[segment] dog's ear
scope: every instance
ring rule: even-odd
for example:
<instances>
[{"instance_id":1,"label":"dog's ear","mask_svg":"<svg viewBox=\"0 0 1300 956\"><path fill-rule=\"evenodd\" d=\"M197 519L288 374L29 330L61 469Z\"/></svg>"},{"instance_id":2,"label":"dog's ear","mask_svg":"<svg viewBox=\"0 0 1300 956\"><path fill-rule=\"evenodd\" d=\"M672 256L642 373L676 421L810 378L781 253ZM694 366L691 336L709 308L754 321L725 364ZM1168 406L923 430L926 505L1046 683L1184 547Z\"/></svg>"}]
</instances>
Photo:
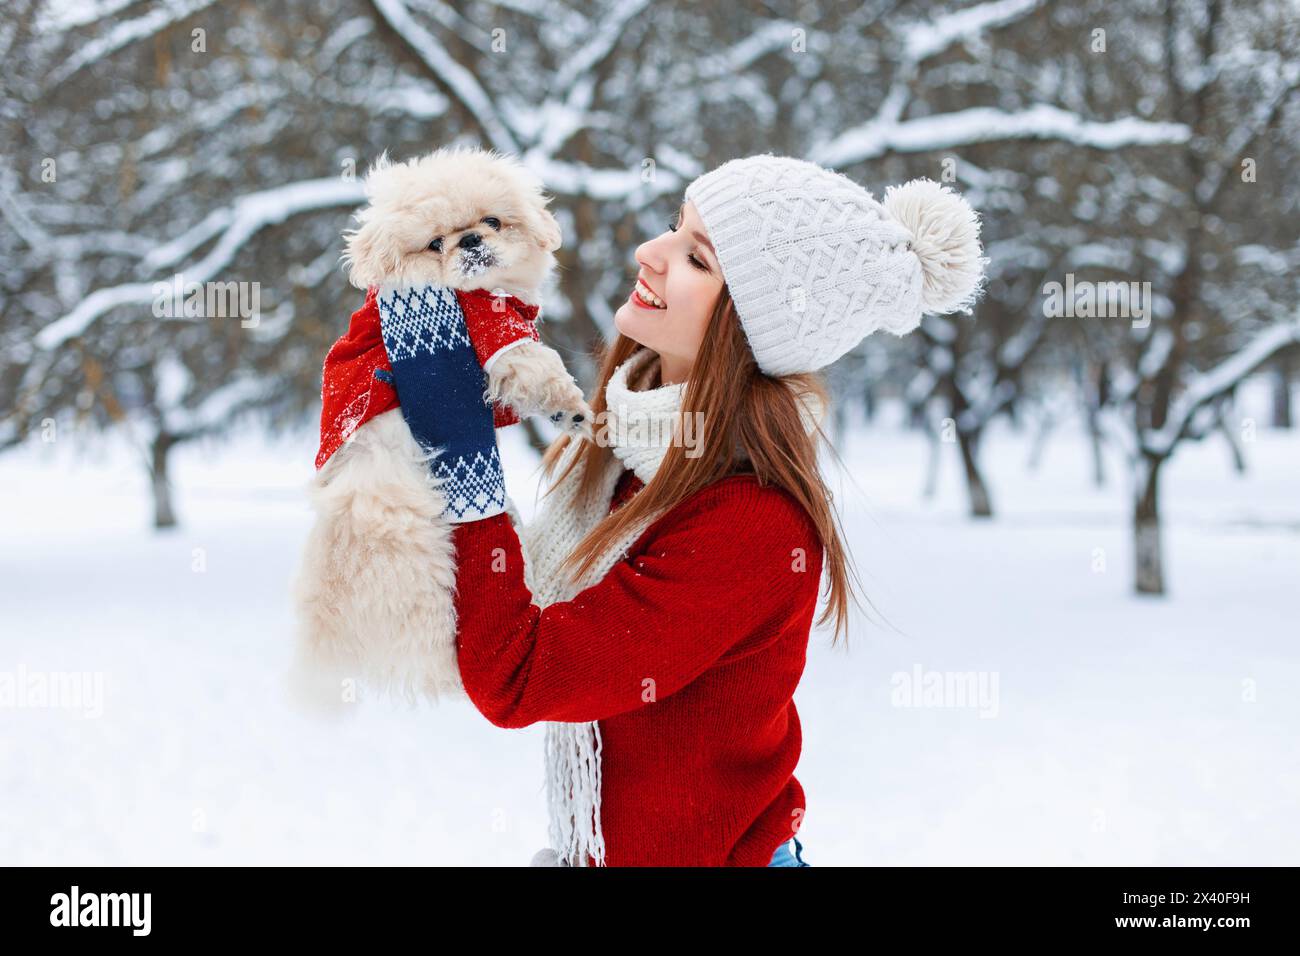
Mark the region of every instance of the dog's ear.
<instances>
[{"instance_id":1,"label":"dog's ear","mask_svg":"<svg viewBox=\"0 0 1300 956\"><path fill-rule=\"evenodd\" d=\"M561 248L562 242L562 231L558 222L546 207L549 200L545 197L538 196L528 207L524 222L526 228L536 244L546 251L553 252Z\"/></svg>"},{"instance_id":2,"label":"dog's ear","mask_svg":"<svg viewBox=\"0 0 1300 956\"><path fill-rule=\"evenodd\" d=\"M344 233L345 247L342 259L348 269L349 281L356 287L363 290L381 283L392 276L400 264L402 250L394 231L386 226L384 219L376 210L376 203L395 187L395 174L400 164L395 164L385 151L371 164L364 181L364 190L370 204L357 213L358 227Z\"/></svg>"},{"instance_id":3,"label":"dog's ear","mask_svg":"<svg viewBox=\"0 0 1300 956\"><path fill-rule=\"evenodd\" d=\"M367 219L363 211L360 227L344 233L345 247L343 261L347 267L349 280L356 288L363 290L382 283L396 272L400 264L401 250L390 229L386 229L382 220Z\"/></svg>"}]
</instances>

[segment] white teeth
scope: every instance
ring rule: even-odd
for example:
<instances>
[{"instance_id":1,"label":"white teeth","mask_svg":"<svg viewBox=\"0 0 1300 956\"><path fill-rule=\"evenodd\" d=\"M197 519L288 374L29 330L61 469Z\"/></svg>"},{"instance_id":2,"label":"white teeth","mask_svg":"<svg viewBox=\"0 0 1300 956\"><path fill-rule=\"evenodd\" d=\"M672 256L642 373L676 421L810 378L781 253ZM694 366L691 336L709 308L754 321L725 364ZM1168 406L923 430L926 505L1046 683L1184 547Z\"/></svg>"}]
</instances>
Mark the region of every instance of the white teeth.
<instances>
[{"instance_id":1,"label":"white teeth","mask_svg":"<svg viewBox=\"0 0 1300 956\"><path fill-rule=\"evenodd\" d=\"M645 302L657 308L662 309L666 308L666 303L654 294L642 281L638 280L635 290L638 296Z\"/></svg>"}]
</instances>

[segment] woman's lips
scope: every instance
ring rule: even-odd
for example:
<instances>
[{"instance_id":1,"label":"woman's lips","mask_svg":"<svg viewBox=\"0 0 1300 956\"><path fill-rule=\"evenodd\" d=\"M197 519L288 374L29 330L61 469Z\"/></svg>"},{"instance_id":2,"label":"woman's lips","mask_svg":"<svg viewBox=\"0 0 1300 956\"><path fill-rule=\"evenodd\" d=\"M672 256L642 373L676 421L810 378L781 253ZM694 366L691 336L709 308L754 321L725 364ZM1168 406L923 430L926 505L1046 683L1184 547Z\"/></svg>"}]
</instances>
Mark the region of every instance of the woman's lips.
<instances>
[{"instance_id":1,"label":"woman's lips","mask_svg":"<svg viewBox=\"0 0 1300 956\"><path fill-rule=\"evenodd\" d=\"M653 311L661 311L666 308L666 304L655 304L657 299L659 303L663 302L639 279L630 296L630 301L637 307Z\"/></svg>"}]
</instances>

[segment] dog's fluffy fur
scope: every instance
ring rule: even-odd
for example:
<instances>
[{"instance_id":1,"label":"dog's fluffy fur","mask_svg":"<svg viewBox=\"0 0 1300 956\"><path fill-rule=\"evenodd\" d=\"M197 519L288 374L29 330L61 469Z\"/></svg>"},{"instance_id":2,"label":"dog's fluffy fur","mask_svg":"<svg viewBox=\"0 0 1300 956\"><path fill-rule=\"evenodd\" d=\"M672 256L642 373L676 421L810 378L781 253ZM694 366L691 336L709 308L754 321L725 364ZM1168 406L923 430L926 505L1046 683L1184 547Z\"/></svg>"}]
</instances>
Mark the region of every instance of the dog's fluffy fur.
<instances>
[{"instance_id":1,"label":"dog's fluffy fur","mask_svg":"<svg viewBox=\"0 0 1300 956\"><path fill-rule=\"evenodd\" d=\"M463 693L455 652L455 559L450 523L442 516L445 501L425 455L396 408L363 425L316 474L310 493L316 516L295 588L300 630L292 678L302 702L332 705L344 700L349 681L414 701ZM536 304L553 267L562 236L539 183L514 159L477 149L446 149L400 164L381 157L365 181L369 203L358 215L359 227L345 235L349 279L359 290L386 283L500 291ZM558 354L537 342L525 342L501 353L489 368L486 396L514 408L521 416L545 413L576 434L591 435L592 412ZM467 251L459 241L476 232L478 247Z\"/></svg>"},{"instance_id":2,"label":"dog's fluffy fur","mask_svg":"<svg viewBox=\"0 0 1300 956\"><path fill-rule=\"evenodd\" d=\"M499 288L528 302L536 302L543 282L554 267L553 252L561 246L560 226L546 208L548 201L534 177L516 161L494 153L470 149L447 149L403 163L392 163L385 155L370 169L365 186L369 205L357 214L359 227L347 233L344 260L349 266L349 279L359 290L390 281L410 285L430 284L465 290ZM458 242L469 233L478 233L497 261L489 270L476 274L466 269ZM500 221L500 230L482 222L488 216ZM427 248L435 239L442 239L441 252Z\"/></svg>"}]
</instances>

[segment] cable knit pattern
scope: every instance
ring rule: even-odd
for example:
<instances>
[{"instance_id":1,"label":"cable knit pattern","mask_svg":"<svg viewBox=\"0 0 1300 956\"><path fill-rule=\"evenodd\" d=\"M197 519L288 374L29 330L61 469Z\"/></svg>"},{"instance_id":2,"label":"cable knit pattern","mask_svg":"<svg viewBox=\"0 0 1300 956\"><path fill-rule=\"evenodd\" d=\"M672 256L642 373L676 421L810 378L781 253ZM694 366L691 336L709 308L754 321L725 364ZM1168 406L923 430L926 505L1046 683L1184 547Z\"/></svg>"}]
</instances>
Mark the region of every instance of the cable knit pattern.
<instances>
[{"instance_id":1,"label":"cable knit pattern","mask_svg":"<svg viewBox=\"0 0 1300 956\"><path fill-rule=\"evenodd\" d=\"M987 260L981 257L978 218L964 198L934 182L920 179L893 189L883 204L850 178L802 159L764 154L732 160L698 177L685 189L685 199L694 204L711 240L759 369L771 376L816 370L832 363L877 329L901 336L919 325L923 312L945 313L973 305Z\"/></svg>"},{"instance_id":2,"label":"cable knit pattern","mask_svg":"<svg viewBox=\"0 0 1300 956\"><path fill-rule=\"evenodd\" d=\"M711 237L756 360L765 373L775 375L819 368L840 357L876 327L902 334L920 324L922 275L919 261L907 246L911 237L866 190L841 175L801 160L773 157L751 157L725 163L688 186L684 198L693 202Z\"/></svg>"},{"instance_id":3,"label":"cable knit pattern","mask_svg":"<svg viewBox=\"0 0 1300 956\"><path fill-rule=\"evenodd\" d=\"M654 452L641 445L619 446L591 502L576 501L576 481L563 482L544 498L535 521L519 528L517 511L458 526L455 533L460 580L457 596L459 661L467 696L497 726L520 727L545 720L551 845L568 865L765 865L803 820L804 794L793 774L802 741L792 695L802 671L822 567L822 551L809 517L788 494L743 475L725 479L632 529L578 581L564 581L557 568L587 530L652 477L669 444L661 432L629 429L611 435L659 435ZM605 399L623 426L678 414L684 385L634 392L627 381L651 370L653 353L638 352L612 377Z\"/></svg>"},{"instance_id":4,"label":"cable knit pattern","mask_svg":"<svg viewBox=\"0 0 1300 956\"><path fill-rule=\"evenodd\" d=\"M636 391L629 382L629 375L635 384L641 376L649 375L655 366L656 353L641 349L615 371L606 387L606 423L613 440L611 448L616 458L633 471L642 482L648 483L654 475L676 432L686 384L679 383L646 390Z\"/></svg>"}]
</instances>

